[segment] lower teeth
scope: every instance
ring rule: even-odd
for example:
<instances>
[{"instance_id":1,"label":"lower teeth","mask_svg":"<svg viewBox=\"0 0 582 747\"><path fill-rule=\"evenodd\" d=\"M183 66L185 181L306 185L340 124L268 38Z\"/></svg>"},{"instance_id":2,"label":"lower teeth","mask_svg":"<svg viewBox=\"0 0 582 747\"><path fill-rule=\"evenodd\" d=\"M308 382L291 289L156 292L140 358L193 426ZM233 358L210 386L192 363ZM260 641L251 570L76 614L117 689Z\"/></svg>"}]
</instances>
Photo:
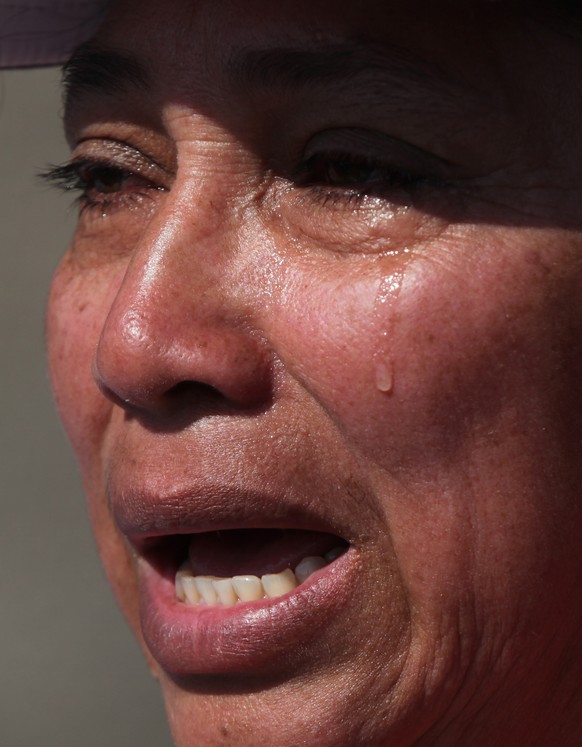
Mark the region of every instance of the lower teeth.
<instances>
[{"instance_id":1,"label":"lower teeth","mask_svg":"<svg viewBox=\"0 0 582 747\"><path fill-rule=\"evenodd\" d=\"M294 572L288 568L279 573L265 574L261 578L251 575L244 575L225 578L210 576L194 576L189 560L184 563L176 573L175 582L176 595L179 600L190 605L203 604L211 606L233 606L240 602L256 601L266 598L277 598L291 591L318 570L326 566L344 552L344 548L337 547L322 557L318 556L304 558L296 567Z\"/></svg>"}]
</instances>

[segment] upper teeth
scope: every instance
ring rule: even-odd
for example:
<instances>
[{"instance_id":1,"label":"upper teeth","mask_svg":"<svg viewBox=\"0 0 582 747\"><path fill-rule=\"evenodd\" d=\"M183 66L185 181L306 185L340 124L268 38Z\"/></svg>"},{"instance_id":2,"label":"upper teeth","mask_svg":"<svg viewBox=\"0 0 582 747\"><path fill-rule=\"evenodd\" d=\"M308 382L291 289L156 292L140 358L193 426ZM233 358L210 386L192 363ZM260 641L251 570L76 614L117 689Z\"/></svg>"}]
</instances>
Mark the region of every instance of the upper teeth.
<instances>
[{"instance_id":1,"label":"upper teeth","mask_svg":"<svg viewBox=\"0 0 582 747\"><path fill-rule=\"evenodd\" d=\"M334 548L323 557L317 556L306 557L297 565L294 572L288 568L278 573L266 574L260 578L253 575L241 575L228 578L221 578L213 576L194 576L189 560L184 563L176 573L175 582L176 597L187 604L199 604L232 606L240 601L245 602L278 597L291 591L318 570L326 566L344 552L343 548Z\"/></svg>"}]
</instances>

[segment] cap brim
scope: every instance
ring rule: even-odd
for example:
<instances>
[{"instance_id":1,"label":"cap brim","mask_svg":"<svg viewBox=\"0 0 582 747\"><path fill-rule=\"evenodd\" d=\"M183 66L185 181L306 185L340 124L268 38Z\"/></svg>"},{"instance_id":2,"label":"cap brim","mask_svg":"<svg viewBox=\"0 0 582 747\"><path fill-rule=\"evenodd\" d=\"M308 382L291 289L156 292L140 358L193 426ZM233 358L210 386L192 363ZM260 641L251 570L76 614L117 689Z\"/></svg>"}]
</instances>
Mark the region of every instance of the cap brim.
<instances>
[{"instance_id":1,"label":"cap brim","mask_svg":"<svg viewBox=\"0 0 582 747\"><path fill-rule=\"evenodd\" d=\"M90 38L97 29L109 0L0 0L0 68L30 67L62 64L77 46Z\"/></svg>"}]
</instances>

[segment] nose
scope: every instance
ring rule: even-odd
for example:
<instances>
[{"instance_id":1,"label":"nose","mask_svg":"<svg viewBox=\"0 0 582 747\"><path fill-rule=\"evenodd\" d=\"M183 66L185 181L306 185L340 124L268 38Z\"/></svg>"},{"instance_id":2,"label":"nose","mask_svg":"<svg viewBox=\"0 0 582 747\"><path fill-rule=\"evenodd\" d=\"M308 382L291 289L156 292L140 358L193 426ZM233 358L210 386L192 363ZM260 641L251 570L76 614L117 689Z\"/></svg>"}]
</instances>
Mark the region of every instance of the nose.
<instances>
[{"instance_id":1,"label":"nose","mask_svg":"<svg viewBox=\"0 0 582 747\"><path fill-rule=\"evenodd\" d=\"M265 402L271 389L271 360L268 347L260 331L249 322L251 316L240 262L235 262L218 222L195 221L191 209L181 210L168 206L151 220L134 251L120 287L103 324L94 359L93 372L98 387L112 401L128 410L166 417L178 411L183 417L185 402L195 403L198 408L206 401L237 408L255 407Z\"/></svg>"}]
</instances>

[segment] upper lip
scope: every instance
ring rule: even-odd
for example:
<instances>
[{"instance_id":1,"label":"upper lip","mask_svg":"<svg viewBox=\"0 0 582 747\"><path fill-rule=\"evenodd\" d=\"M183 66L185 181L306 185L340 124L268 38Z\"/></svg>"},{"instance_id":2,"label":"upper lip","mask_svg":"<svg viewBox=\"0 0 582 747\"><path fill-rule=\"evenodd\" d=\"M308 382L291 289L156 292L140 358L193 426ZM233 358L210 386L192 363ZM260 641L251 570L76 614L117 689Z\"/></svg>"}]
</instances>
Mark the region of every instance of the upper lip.
<instances>
[{"instance_id":1,"label":"upper lip","mask_svg":"<svg viewBox=\"0 0 582 747\"><path fill-rule=\"evenodd\" d=\"M331 517L321 502L305 501L295 496L274 495L263 491L254 491L221 484L205 485L201 486L191 485L185 488L162 493L144 487L127 489L109 489L110 504L117 525L140 555L150 548L157 538L163 538L169 535L190 534L220 530L252 528L287 528L311 530L340 536L350 542L349 530Z\"/></svg>"}]
</instances>

